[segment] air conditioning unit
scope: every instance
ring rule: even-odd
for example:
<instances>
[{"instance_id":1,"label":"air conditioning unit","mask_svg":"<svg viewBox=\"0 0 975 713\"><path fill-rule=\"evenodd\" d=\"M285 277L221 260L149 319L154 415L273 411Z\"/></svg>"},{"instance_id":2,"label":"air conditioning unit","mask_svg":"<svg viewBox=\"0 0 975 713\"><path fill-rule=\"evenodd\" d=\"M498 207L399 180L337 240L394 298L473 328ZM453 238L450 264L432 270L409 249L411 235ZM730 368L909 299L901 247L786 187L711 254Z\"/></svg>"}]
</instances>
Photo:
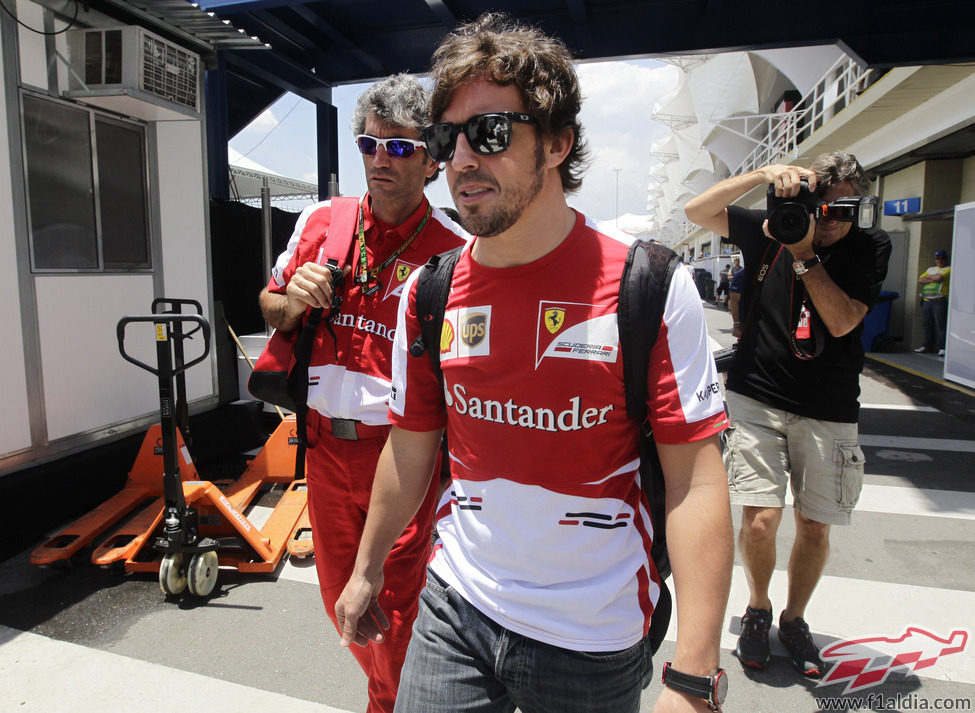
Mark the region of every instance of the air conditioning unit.
<instances>
[{"instance_id":1,"label":"air conditioning unit","mask_svg":"<svg viewBox=\"0 0 975 713\"><path fill-rule=\"evenodd\" d=\"M70 30L68 34L69 59L70 63L68 96L127 113L132 113L131 101L123 102L117 98L126 97L176 110L180 113L198 115L200 108L200 82L202 71L200 57L138 26ZM134 115L150 119L165 118L150 110L136 108Z\"/></svg>"}]
</instances>

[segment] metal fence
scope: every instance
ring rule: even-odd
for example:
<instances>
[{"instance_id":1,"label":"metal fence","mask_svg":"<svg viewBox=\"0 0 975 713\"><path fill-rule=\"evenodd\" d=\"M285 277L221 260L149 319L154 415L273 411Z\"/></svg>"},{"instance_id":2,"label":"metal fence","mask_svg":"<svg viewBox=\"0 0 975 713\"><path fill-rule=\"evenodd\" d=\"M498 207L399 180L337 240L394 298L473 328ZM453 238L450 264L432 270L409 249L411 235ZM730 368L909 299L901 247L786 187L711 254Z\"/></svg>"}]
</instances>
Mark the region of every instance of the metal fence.
<instances>
[{"instance_id":1,"label":"metal fence","mask_svg":"<svg viewBox=\"0 0 975 713\"><path fill-rule=\"evenodd\" d=\"M852 60L844 57L837 61L805 96L800 99L791 110L779 113L730 118L721 122L723 128L745 137L755 144L753 151L736 167L731 171L731 175L740 175L760 167L794 158L798 154L797 147L852 102L876 80L875 72L858 64Z\"/></svg>"},{"instance_id":2,"label":"metal fence","mask_svg":"<svg viewBox=\"0 0 975 713\"><path fill-rule=\"evenodd\" d=\"M850 104L881 76L876 71L861 66L850 58L840 57L807 94L800 99L788 111L726 118L717 123L722 129L745 138L754 145L754 149L730 172L730 176L739 175L770 164L790 161L798 155L798 146ZM682 220L674 231L673 244L680 245L692 234L698 230L697 226ZM674 210L683 212L678 205Z\"/></svg>"}]
</instances>

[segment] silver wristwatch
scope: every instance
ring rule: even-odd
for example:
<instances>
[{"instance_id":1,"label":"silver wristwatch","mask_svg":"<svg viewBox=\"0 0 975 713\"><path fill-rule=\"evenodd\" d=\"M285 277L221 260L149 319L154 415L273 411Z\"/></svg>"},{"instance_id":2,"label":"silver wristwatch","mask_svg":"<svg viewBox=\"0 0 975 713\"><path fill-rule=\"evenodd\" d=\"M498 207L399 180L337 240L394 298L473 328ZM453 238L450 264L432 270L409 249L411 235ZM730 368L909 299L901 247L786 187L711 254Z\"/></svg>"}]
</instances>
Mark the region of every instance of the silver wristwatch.
<instances>
[{"instance_id":1,"label":"silver wristwatch","mask_svg":"<svg viewBox=\"0 0 975 713\"><path fill-rule=\"evenodd\" d=\"M814 255L813 257L805 261L794 260L793 264L793 268L796 275L800 276L804 274L817 264L822 264L821 258L817 255Z\"/></svg>"}]
</instances>

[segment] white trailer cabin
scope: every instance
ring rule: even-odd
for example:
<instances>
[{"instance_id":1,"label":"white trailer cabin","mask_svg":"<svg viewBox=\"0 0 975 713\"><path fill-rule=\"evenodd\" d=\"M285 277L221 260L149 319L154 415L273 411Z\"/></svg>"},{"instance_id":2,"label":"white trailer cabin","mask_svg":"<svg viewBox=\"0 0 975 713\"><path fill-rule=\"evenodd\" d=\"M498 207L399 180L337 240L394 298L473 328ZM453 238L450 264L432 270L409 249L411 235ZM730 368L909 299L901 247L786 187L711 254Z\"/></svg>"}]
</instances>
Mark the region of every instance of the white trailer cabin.
<instances>
[{"instance_id":1,"label":"white trailer cabin","mask_svg":"<svg viewBox=\"0 0 975 713\"><path fill-rule=\"evenodd\" d=\"M208 231L208 196L201 57L138 26L119 26L117 19L84 10L84 26L72 17L81 4L8 0L17 18L6 12L0 22L0 101L0 316L5 344L0 353L0 389L5 401L0 413L0 475L84 449L95 443L133 433L159 418L157 377L122 360L116 338L116 324L123 315L148 314L156 297L197 300L208 320L213 313ZM214 350L208 359L186 372L187 399L195 410L209 407L218 401ZM125 348L149 364L156 363L152 336L132 329Z\"/></svg>"}]
</instances>

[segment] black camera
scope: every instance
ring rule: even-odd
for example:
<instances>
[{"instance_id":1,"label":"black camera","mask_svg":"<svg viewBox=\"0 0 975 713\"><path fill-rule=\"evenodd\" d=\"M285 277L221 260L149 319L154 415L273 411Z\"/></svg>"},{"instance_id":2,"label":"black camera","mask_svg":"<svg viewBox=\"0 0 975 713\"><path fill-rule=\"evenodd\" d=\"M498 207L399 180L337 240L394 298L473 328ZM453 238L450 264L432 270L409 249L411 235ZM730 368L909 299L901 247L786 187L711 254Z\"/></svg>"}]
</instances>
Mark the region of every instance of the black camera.
<instances>
[{"instance_id":1,"label":"black camera","mask_svg":"<svg viewBox=\"0 0 975 713\"><path fill-rule=\"evenodd\" d=\"M797 195L792 197L779 197L775 195L774 185L769 185L767 192L767 208L768 230L772 237L784 244L793 244L801 241L805 236L809 228L810 214L816 219L820 217L824 203L817 195L809 190L807 181L803 178L800 182L800 189Z\"/></svg>"},{"instance_id":2,"label":"black camera","mask_svg":"<svg viewBox=\"0 0 975 713\"><path fill-rule=\"evenodd\" d=\"M799 193L793 197L776 197L774 185L769 185L767 192L767 204L768 230L772 237L784 244L793 244L802 240L808 231L810 215L816 220L824 219L855 223L861 229L876 227L879 200L877 196L859 196L841 197L831 203L826 203L817 195L809 190L807 180L801 179Z\"/></svg>"}]
</instances>

